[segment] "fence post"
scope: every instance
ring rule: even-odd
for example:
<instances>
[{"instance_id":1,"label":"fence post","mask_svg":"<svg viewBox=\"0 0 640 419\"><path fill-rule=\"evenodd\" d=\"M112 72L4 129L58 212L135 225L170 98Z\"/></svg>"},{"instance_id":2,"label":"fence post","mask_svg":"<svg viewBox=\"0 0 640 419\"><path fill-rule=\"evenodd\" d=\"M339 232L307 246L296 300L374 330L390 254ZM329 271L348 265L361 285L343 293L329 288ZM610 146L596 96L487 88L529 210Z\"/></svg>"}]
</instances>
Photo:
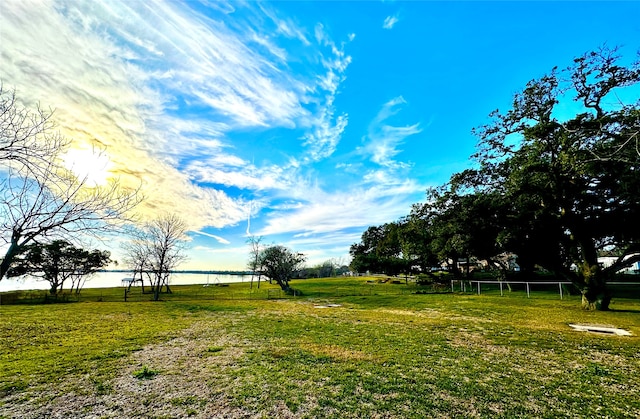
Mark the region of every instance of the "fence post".
<instances>
[{"instance_id":1,"label":"fence post","mask_svg":"<svg viewBox=\"0 0 640 419\"><path fill-rule=\"evenodd\" d=\"M562 287L562 283L560 282L558 283L559 287L560 297L562 301L563 298Z\"/></svg>"},{"instance_id":2,"label":"fence post","mask_svg":"<svg viewBox=\"0 0 640 419\"><path fill-rule=\"evenodd\" d=\"M503 296L503 286L502 281L499 281L501 296Z\"/></svg>"},{"instance_id":3,"label":"fence post","mask_svg":"<svg viewBox=\"0 0 640 419\"><path fill-rule=\"evenodd\" d=\"M527 294L528 298L530 298L530 291L529 284L530 283L526 282Z\"/></svg>"},{"instance_id":4,"label":"fence post","mask_svg":"<svg viewBox=\"0 0 640 419\"><path fill-rule=\"evenodd\" d=\"M480 295L480 291L481 285L479 280L477 283L477 289L478 295Z\"/></svg>"}]
</instances>

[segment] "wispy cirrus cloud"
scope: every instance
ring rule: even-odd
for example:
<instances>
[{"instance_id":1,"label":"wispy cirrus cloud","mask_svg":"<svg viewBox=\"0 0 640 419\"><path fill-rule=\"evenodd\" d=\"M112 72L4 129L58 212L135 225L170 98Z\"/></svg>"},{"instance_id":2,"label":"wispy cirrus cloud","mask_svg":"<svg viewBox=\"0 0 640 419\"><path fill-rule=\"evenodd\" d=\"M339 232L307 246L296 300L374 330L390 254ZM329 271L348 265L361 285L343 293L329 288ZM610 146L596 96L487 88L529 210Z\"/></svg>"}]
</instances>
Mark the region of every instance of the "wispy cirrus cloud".
<instances>
[{"instance_id":1,"label":"wispy cirrus cloud","mask_svg":"<svg viewBox=\"0 0 640 419\"><path fill-rule=\"evenodd\" d=\"M271 166L259 169L251 164L247 162L245 166L234 170L228 166L215 166L211 165L206 161L198 161L190 164L187 169L191 177L199 183L217 185L223 185L227 187L234 187L255 192L269 190L285 189L289 183L286 178L291 176L284 174L285 170L279 166Z\"/></svg>"},{"instance_id":2,"label":"wispy cirrus cloud","mask_svg":"<svg viewBox=\"0 0 640 419\"><path fill-rule=\"evenodd\" d=\"M397 15L387 16L385 19L382 26L385 29L392 29L396 24L399 20L399 16L396 14Z\"/></svg>"},{"instance_id":3,"label":"wispy cirrus cloud","mask_svg":"<svg viewBox=\"0 0 640 419\"><path fill-rule=\"evenodd\" d=\"M408 137L421 133L422 129L419 123L402 126L397 126L389 124L389 119L400 111L401 107L407 103L401 95L384 104L369 126L368 133L365 139L366 143L360 150L360 152L370 156L371 161L379 165L387 168L398 167L406 167L408 163L394 160L394 157L402 151L398 148Z\"/></svg>"},{"instance_id":4,"label":"wispy cirrus cloud","mask_svg":"<svg viewBox=\"0 0 640 419\"><path fill-rule=\"evenodd\" d=\"M424 190L424 186L419 184L412 180L403 180L397 179L391 184L377 184L357 187L338 193L327 194L320 191L307 194L307 199L294 209L275 214L269 218L266 225L258 234L263 235L273 235L287 233L294 233L299 235L320 234L334 233L345 229L380 224L397 218L407 213L409 209L411 200L416 194Z\"/></svg>"},{"instance_id":5,"label":"wispy cirrus cloud","mask_svg":"<svg viewBox=\"0 0 640 419\"><path fill-rule=\"evenodd\" d=\"M228 244L232 243L228 240L222 237L208 233L207 233L200 231L192 231L192 233L208 237L215 239L218 243L224 244Z\"/></svg>"},{"instance_id":6,"label":"wispy cirrus cloud","mask_svg":"<svg viewBox=\"0 0 640 419\"><path fill-rule=\"evenodd\" d=\"M2 41L3 81L18 89L20 98L29 104L38 102L56 108L56 121L62 132L78 144L98 144L104 147L111 161L112 174L131 186L142 183L146 200L142 210L149 214L178 208L196 230L204 226L224 227L245 220L247 203L257 199L233 197L215 187L199 185L194 179L244 188L252 192L273 189L283 191L293 180L281 173L292 166L269 165L258 170L233 150L243 150L230 138L235 130L284 128L302 130L312 160L331 154L347 122L347 116L336 111L333 102L350 59L325 33L319 40L315 29L306 30L291 19L279 17L270 5L214 2L207 13L192 8L190 3L156 2L63 2L27 1L3 3ZM290 64L291 51L295 51L296 70Z\"/></svg>"},{"instance_id":7,"label":"wispy cirrus cloud","mask_svg":"<svg viewBox=\"0 0 640 419\"><path fill-rule=\"evenodd\" d=\"M328 35L323 25L316 24L314 34L317 42L330 50L329 58L323 58L321 62L326 74L318 76L315 91L322 93L320 101L315 100L317 112L310 122L312 128L304 137L304 144L309 147L309 154L307 158L313 162L330 156L335 150L348 123L348 115L343 113L336 116L334 103L340 85L346 78L345 74L352 58L344 52L344 42L339 48ZM355 37L355 33L348 36L350 43Z\"/></svg>"},{"instance_id":8,"label":"wispy cirrus cloud","mask_svg":"<svg viewBox=\"0 0 640 419\"><path fill-rule=\"evenodd\" d=\"M3 79L16 87L27 102L56 106L56 120L63 133L78 143L104 145L109 156L113 175L135 187L141 182L146 200L140 209L145 220L158 213L179 211L200 245L212 238L210 249L218 254L231 248L231 236L211 230L247 224L247 232L273 237L292 234L288 242L315 253L322 249L343 250L359 236L357 229L394 219L406 213L412 200L425 186L392 175L390 167L403 165L395 159L405 138L420 131L419 125L395 126L388 121L405 102L400 97L384 105L368 129L366 143L358 152L381 168L351 170L349 176L360 177L358 184L344 185L337 194L317 177L314 164L334 155L349 122L349 115L335 105L353 58L346 52L355 33L342 34L344 42L336 42L323 24L303 27L291 17L282 17L267 3L203 2L206 14L195 3L153 2L26 2L4 4L2 19ZM264 158L259 151L269 149L267 139L277 146L287 140L292 147ZM29 30L35 24L40 30Z\"/></svg>"}]
</instances>

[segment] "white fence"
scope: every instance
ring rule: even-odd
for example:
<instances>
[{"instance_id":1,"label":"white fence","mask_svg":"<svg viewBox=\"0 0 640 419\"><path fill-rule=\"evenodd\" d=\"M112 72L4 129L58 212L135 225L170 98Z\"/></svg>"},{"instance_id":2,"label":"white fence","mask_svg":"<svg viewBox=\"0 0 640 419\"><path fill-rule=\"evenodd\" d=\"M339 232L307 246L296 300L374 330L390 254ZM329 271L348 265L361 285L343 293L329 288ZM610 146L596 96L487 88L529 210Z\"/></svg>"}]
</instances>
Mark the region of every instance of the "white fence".
<instances>
[{"instance_id":1,"label":"white fence","mask_svg":"<svg viewBox=\"0 0 640 419\"><path fill-rule=\"evenodd\" d=\"M526 288L527 296L529 299L531 290L530 284L542 285L557 284L561 300L563 297L562 285L572 285L572 283L568 281L490 281L470 280L472 281L459 280L460 283L461 291L466 292L466 286L465 282L469 284L471 289L474 283L476 284L477 294L481 295L481 284L490 284L494 285L499 284L500 292L501 296L504 295L504 285L511 284L525 284ZM454 290L454 283L457 280L451 280L452 293Z\"/></svg>"},{"instance_id":2,"label":"white fence","mask_svg":"<svg viewBox=\"0 0 640 419\"><path fill-rule=\"evenodd\" d=\"M563 299L563 285L573 285L573 283L568 281L491 281L469 280L451 280L451 289L453 293L455 290L455 283L459 283L460 291L465 292L470 292L475 288L479 296L481 293L481 284L499 285L500 295L504 296L504 286L510 284L525 284L528 299L530 297L531 289L531 285L552 285L557 284L560 297L560 299ZM607 285L640 285L640 282L608 282ZM467 285L469 286L467 290Z\"/></svg>"}]
</instances>

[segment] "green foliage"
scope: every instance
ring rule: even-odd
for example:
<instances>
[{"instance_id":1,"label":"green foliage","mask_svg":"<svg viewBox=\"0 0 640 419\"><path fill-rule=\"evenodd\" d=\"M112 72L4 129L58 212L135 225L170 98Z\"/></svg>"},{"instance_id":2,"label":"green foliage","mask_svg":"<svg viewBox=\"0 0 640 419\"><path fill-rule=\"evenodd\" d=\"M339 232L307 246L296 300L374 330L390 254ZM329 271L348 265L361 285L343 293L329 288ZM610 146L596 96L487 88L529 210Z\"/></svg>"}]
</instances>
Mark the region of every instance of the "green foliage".
<instances>
[{"instance_id":1,"label":"green foliage","mask_svg":"<svg viewBox=\"0 0 640 419\"><path fill-rule=\"evenodd\" d=\"M155 370L150 369L147 365L143 365L140 369L136 370L133 372L133 376L138 379L150 379L156 376L159 372Z\"/></svg>"},{"instance_id":2,"label":"green foliage","mask_svg":"<svg viewBox=\"0 0 640 419\"><path fill-rule=\"evenodd\" d=\"M582 286L590 304L595 302L592 296L606 296L605 281L622 266L640 259L640 228L637 223L628 224L640 214L640 182L637 173L640 168L640 154L637 150L640 116L640 102L628 104L607 100L613 89L632 86L640 82L640 63L625 67L619 65L615 49L602 48L575 59L562 75L555 70L540 79L531 81L522 92L516 95L512 109L505 114L493 113L494 121L476 131L481 139L481 148L477 155L481 162L481 167L474 179L467 179L466 185L483 192L499 193L503 200L500 212L510 215L502 224L505 230L502 243L520 256L521 266L526 270L539 265ZM569 92L574 93L574 100L582 105L582 111L570 119L560 120L555 117L556 106L566 100ZM630 257L623 263L621 259L610 268L601 269L597 260L598 252L611 247L625 250L621 254ZM515 135L521 140L514 146L510 139ZM575 271L570 269L572 264L581 268ZM606 309L607 302L603 300L601 305Z\"/></svg>"},{"instance_id":3,"label":"green foliage","mask_svg":"<svg viewBox=\"0 0 640 419\"><path fill-rule=\"evenodd\" d=\"M14 260L6 276L11 277L29 275L40 277L50 283L50 293L54 295L63 289L65 282L71 281L71 289L79 292L84 278L96 272L111 262L110 252L96 250L90 251L78 248L63 240L56 240L50 243L44 244L36 243L24 246Z\"/></svg>"},{"instance_id":4,"label":"green foliage","mask_svg":"<svg viewBox=\"0 0 640 419\"><path fill-rule=\"evenodd\" d=\"M412 270L412 266L420 264L420 256L414 253L420 242L415 229L404 221L385 224L379 227L369 227L362 235L362 242L351 246L350 253L352 260L350 268L357 272L385 273L387 275L409 274Z\"/></svg>"},{"instance_id":5,"label":"green foliage","mask_svg":"<svg viewBox=\"0 0 640 419\"><path fill-rule=\"evenodd\" d=\"M394 255L424 255L416 258L408 257L412 262L433 254L439 264L448 263L452 274L460 275L464 265L467 276L472 274L469 261L475 259L484 261L487 267L498 271L497 277L505 278L513 265L509 255L516 255L520 270L528 274L543 269L580 286L584 295L583 306L607 308L611 298L606 285L617 271L640 260L640 175L640 102L622 103L615 92L619 90L633 95L640 83L640 60L624 67L615 49L604 47L574 59L573 64L563 70L553 69L546 75L531 81L514 98L512 108L504 112L494 111L488 124L473 130L480 140L478 151L474 156L479 167L454 174L446 185L429 190L426 203L415 205L407 220L370 228L362 235L362 242L351 247L354 264L383 272L387 248ZM395 246L411 222L426 232L422 236L426 246L401 246L400 254ZM597 255L612 249L619 259L607 268L600 267ZM567 102L577 102L575 115L566 117Z\"/></svg>"},{"instance_id":6,"label":"green foliage","mask_svg":"<svg viewBox=\"0 0 640 419\"><path fill-rule=\"evenodd\" d=\"M293 293L288 283L294 275L301 267L305 260L305 256L300 253L296 253L283 246L272 246L260 251L258 258L258 264L262 273L278 284L285 293Z\"/></svg>"}]
</instances>

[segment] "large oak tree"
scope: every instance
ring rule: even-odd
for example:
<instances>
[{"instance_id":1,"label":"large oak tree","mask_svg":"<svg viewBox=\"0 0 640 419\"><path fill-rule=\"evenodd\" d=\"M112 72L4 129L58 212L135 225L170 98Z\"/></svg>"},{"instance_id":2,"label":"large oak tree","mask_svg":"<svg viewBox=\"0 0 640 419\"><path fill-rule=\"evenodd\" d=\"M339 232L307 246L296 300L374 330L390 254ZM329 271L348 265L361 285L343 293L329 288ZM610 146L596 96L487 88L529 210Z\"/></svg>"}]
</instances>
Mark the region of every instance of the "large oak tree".
<instances>
[{"instance_id":1,"label":"large oak tree","mask_svg":"<svg viewBox=\"0 0 640 419\"><path fill-rule=\"evenodd\" d=\"M507 113L493 112L493 122L476 130L481 140L477 157L482 164L479 170L467 176L468 184L478 193L500 194L503 204L502 212L509 215L507 245L520 256L526 266L535 264L572 281L582 290L584 308L608 309L610 298L606 284L618 270L640 260L640 147L640 102L638 92L640 77L640 63L622 66L615 49L602 48L575 59L573 64L561 72L555 69L543 77L529 82L523 91L515 95L512 107ZM598 263L599 251L616 248L620 256L612 266L605 268ZM616 93L635 92L635 102L624 103ZM568 109L575 109L575 113L567 117ZM573 99L573 106L566 100Z\"/></svg>"}]
</instances>

